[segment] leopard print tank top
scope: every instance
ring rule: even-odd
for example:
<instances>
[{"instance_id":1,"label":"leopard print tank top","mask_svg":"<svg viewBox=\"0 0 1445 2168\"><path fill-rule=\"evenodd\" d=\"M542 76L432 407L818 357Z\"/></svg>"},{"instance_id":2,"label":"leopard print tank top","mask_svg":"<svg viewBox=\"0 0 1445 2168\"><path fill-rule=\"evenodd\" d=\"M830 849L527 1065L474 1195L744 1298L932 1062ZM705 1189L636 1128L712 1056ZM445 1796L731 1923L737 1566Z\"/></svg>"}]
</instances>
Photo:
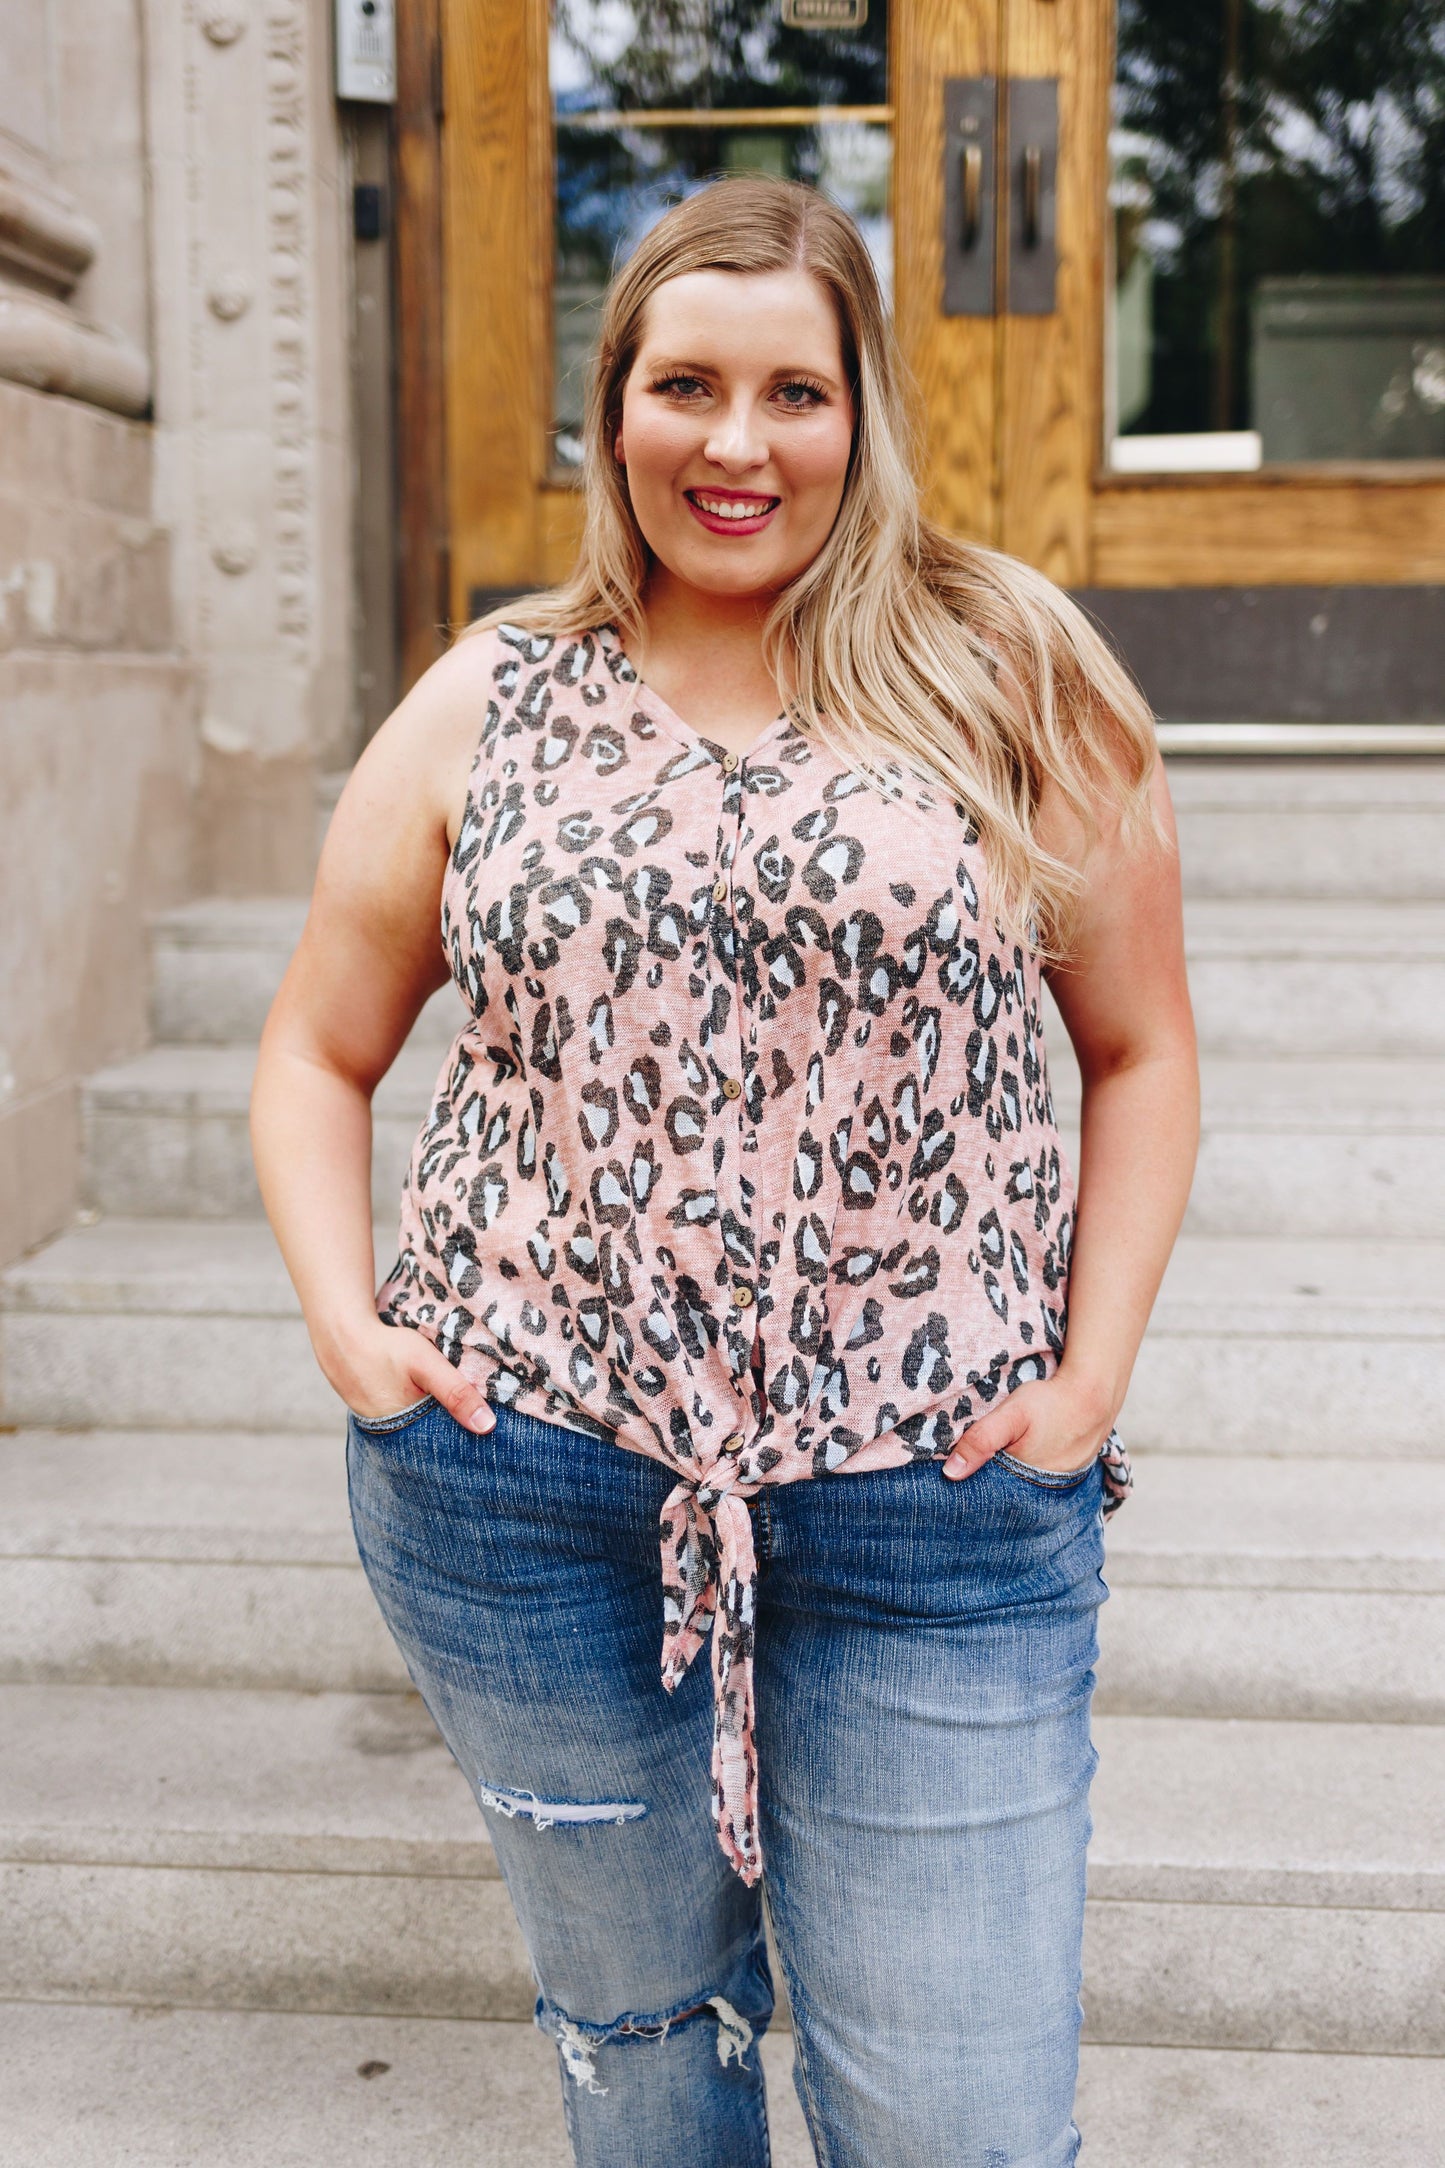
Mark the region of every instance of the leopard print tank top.
<instances>
[{"instance_id":1,"label":"leopard print tank top","mask_svg":"<svg viewBox=\"0 0 1445 2168\"><path fill-rule=\"evenodd\" d=\"M486 633L494 681L442 895L442 941L466 1010L416 1141L402 1201L400 1255L377 1300L383 1318L425 1333L490 1398L657 1458L678 1477L662 1513L663 1682L676 1685L712 1629L715 1689L714 1806L723 1849L748 1882L759 1874L751 1656L756 1574L746 1502L761 1486L939 1458L999 1395L1052 1372L1063 1349L1073 1198L1046 1080L1037 960L994 928L983 903L984 865L966 814L897 768L868 784L785 717L740 758L698 735L638 678L610 627L565 642L508 626ZM1106 1512L1130 1487L1128 1458L1114 1436L1102 1448Z\"/></svg>"}]
</instances>

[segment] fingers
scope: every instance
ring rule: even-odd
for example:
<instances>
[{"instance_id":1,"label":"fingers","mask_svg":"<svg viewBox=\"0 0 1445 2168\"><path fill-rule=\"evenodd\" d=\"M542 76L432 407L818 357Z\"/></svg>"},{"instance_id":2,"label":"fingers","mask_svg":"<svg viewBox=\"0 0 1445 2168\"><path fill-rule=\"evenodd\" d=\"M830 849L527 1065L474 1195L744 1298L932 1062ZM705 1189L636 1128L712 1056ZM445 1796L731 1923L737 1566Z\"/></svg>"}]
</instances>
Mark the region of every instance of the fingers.
<instances>
[{"instance_id":1,"label":"fingers","mask_svg":"<svg viewBox=\"0 0 1445 2168\"><path fill-rule=\"evenodd\" d=\"M970 1426L942 1463L942 1473L951 1480L960 1480L974 1473L999 1451L1007 1449L1022 1441L1027 1434L1029 1425L1026 1409L1020 1404L1022 1396L1011 1396L1004 1404Z\"/></svg>"},{"instance_id":2,"label":"fingers","mask_svg":"<svg viewBox=\"0 0 1445 2168\"><path fill-rule=\"evenodd\" d=\"M429 1347L427 1360L413 1365L413 1375L421 1390L429 1393L462 1426L480 1435L493 1429L495 1418L494 1411L481 1392L437 1351Z\"/></svg>"}]
</instances>

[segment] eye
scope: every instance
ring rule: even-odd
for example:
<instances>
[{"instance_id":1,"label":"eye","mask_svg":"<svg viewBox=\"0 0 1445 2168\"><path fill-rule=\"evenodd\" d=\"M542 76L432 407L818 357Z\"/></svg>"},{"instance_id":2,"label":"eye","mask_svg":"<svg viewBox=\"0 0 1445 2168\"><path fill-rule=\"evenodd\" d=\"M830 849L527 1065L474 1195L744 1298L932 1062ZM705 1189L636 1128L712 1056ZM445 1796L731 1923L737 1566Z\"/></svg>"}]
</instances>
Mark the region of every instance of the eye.
<instances>
[{"instance_id":1,"label":"eye","mask_svg":"<svg viewBox=\"0 0 1445 2168\"><path fill-rule=\"evenodd\" d=\"M681 372L675 372L656 379L652 387L654 393L671 394L680 399L686 400L703 392L705 388L699 379Z\"/></svg>"},{"instance_id":2,"label":"eye","mask_svg":"<svg viewBox=\"0 0 1445 2168\"><path fill-rule=\"evenodd\" d=\"M784 406L794 411L808 411L823 403L827 394L822 386L806 379L793 379L780 386L775 395Z\"/></svg>"}]
</instances>

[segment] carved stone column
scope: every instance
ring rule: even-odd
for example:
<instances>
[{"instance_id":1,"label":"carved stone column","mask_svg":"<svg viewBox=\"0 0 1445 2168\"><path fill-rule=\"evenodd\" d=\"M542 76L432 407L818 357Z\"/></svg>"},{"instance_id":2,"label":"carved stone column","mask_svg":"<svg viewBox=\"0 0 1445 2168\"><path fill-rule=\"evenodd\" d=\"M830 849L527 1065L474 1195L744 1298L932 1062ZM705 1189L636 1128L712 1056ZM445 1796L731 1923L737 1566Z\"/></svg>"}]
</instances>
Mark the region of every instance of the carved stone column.
<instances>
[{"instance_id":1,"label":"carved stone column","mask_svg":"<svg viewBox=\"0 0 1445 2168\"><path fill-rule=\"evenodd\" d=\"M350 754L349 426L343 285L345 259L336 117L329 82L329 22L324 0L145 0L155 292L156 411L160 509L177 534L178 606L183 635L201 670L203 783L197 823L201 884L235 892L306 887L313 860L315 771Z\"/></svg>"}]
</instances>

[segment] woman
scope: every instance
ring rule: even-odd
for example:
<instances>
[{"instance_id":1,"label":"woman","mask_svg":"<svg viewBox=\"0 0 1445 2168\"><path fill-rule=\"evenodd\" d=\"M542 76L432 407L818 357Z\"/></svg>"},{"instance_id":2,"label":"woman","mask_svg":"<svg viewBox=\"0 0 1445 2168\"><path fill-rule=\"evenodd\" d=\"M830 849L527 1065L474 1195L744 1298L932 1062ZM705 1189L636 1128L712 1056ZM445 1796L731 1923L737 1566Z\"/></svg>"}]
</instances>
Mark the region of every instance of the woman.
<instances>
[{"instance_id":1,"label":"woman","mask_svg":"<svg viewBox=\"0 0 1445 2168\"><path fill-rule=\"evenodd\" d=\"M868 253L846 218L805 188L732 179L668 213L610 290L587 423L586 536L573 579L458 640L368 746L335 812L305 933L266 1027L253 1110L261 1185L324 1371L348 1406L353 1515L364 1566L414 1679L478 1797L532 1957L577 2161L593 2168L762 2168L769 2150L756 2041L772 2011L760 1875L792 2001L798 2092L827 2168L1054 2168L1071 2160L1101 1521L1130 1483L1113 1423L1186 1198L1196 1137L1195 1070L1168 799L1147 709L1080 613L1040 575L924 523L905 461L896 360ZM374 1296L368 1103L428 995L451 973L467 1008L412 1155L397 1264ZM1054 1130L1039 1016L1046 965L1084 1074L1078 1212Z\"/></svg>"}]
</instances>

